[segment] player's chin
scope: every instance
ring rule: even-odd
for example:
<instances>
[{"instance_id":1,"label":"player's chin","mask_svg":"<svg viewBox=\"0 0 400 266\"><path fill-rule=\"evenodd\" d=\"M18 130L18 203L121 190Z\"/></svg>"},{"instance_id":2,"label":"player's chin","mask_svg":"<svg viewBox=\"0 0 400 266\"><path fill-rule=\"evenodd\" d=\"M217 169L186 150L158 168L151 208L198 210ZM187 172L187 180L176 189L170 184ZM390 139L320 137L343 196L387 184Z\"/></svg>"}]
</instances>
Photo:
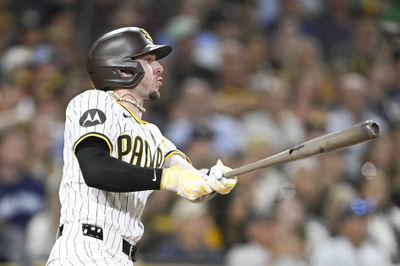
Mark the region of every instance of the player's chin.
<instances>
[{"instance_id":1,"label":"player's chin","mask_svg":"<svg viewBox=\"0 0 400 266\"><path fill-rule=\"evenodd\" d=\"M159 91L157 90L152 91L149 95L149 99L152 100L156 100L160 98L161 96Z\"/></svg>"}]
</instances>

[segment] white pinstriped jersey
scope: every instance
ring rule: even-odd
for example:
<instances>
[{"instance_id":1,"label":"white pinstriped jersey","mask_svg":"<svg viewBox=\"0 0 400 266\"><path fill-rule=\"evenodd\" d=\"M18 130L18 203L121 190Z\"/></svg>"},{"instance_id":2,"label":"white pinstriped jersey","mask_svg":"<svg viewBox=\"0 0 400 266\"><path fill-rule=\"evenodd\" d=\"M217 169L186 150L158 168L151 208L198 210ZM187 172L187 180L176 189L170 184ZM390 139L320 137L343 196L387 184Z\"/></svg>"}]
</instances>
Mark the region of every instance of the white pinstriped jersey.
<instances>
[{"instance_id":1,"label":"white pinstriped jersey","mask_svg":"<svg viewBox=\"0 0 400 266\"><path fill-rule=\"evenodd\" d=\"M143 225L140 218L148 197L153 191L146 191L123 193L108 192L87 186L84 180L74 151L77 144L84 139L90 136L96 136L106 141L111 151L111 156L132 164L144 167L163 167L166 157L175 152L176 148L169 140L164 137L155 125L140 120L120 103L111 97L108 93L98 90L88 90L75 97L68 105L66 112L63 177L61 183L59 193L61 204L61 211L60 224L73 223L86 223L96 225L112 231L134 244L140 239L143 233ZM110 245L118 245L115 240L105 238L104 241Z\"/></svg>"}]
</instances>

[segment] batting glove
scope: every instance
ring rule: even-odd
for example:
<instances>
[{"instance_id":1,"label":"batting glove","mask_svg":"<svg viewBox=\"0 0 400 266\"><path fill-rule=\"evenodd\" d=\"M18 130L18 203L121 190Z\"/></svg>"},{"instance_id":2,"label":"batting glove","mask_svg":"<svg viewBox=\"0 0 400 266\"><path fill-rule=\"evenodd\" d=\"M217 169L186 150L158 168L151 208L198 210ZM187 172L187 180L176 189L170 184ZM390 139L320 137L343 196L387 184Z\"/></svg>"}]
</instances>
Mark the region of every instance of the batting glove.
<instances>
[{"instance_id":1,"label":"batting glove","mask_svg":"<svg viewBox=\"0 0 400 266\"><path fill-rule=\"evenodd\" d=\"M170 168L164 169L161 184L161 189L165 189L176 192L180 196L192 201L200 197L213 191L207 183L202 177L200 172L194 169L181 169L179 165Z\"/></svg>"},{"instance_id":2,"label":"batting glove","mask_svg":"<svg viewBox=\"0 0 400 266\"><path fill-rule=\"evenodd\" d=\"M229 171L233 169L226 166L225 167L221 161L222 160L218 160L216 164L212 167L211 167L209 172L208 175L204 176L205 180L206 178L207 183L212 189L221 194L228 194L234 188L238 181L237 177L231 178L227 178L223 177L224 173Z\"/></svg>"}]
</instances>

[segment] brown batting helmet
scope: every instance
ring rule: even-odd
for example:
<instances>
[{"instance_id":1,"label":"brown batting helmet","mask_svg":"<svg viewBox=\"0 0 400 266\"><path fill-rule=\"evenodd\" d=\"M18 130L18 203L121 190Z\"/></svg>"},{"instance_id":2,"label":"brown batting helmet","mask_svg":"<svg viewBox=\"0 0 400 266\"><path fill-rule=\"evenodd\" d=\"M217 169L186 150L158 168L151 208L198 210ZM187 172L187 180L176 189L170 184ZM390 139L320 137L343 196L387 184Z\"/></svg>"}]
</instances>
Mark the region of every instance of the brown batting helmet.
<instances>
[{"instance_id":1,"label":"brown batting helmet","mask_svg":"<svg viewBox=\"0 0 400 266\"><path fill-rule=\"evenodd\" d=\"M145 29L135 27L125 27L114 30L103 35L94 42L89 51L87 65L87 70L94 85L97 89L106 90L111 87L121 87L126 88L135 87L144 75L144 70L139 62L134 59L140 56L151 53L155 54L157 60L166 56L171 52L172 47L168 45L158 45L154 44L152 39ZM124 77L121 71L133 74L131 77Z\"/></svg>"}]
</instances>

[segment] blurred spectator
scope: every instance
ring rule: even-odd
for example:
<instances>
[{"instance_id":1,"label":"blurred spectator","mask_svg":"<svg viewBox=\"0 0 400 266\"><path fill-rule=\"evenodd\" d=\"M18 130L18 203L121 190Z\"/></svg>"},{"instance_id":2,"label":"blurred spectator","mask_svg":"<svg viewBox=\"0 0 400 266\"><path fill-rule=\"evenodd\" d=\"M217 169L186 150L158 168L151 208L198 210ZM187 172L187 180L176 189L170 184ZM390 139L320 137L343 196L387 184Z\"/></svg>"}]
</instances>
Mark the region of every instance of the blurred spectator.
<instances>
[{"instance_id":1,"label":"blurred spectator","mask_svg":"<svg viewBox=\"0 0 400 266\"><path fill-rule=\"evenodd\" d=\"M26 247L26 251L31 261L45 261L47 258L54 242L54 235L47 233L50 231L56 231L58 226L58 211L60 207L58 197L58 189L61 177L62 162L60 152L62 153L62 142L63 135L59 133L62 132L63 128L60 129L58 123L52 116L56 116L57 112L52 111L51 115L45 113L45 105L40 107L34 119L31 121L29 131L29 149L27 161L28 166L35 178L44 184L46 190L45 201L45 210L34 217L29 223L27 228Z\"/></svg>"},{"instance_id":2,"label":"blurred spectator","mask_svg":"<svg viewBox=\"0 0 400 266\"><path fill-rule=\"evenodd\" d=\"M65 70L75 66L79 61L79 53L75 50L82 40L83 37L80 31L76 32L76 14L72 10L66 9L56 13L49 23L45 35L47 42L37 46L36 50L37 57L42 56L42 60L56 60L58 65Z\"/></svg>"},{"instance_id":3,"label":"blurred spectator","mask_svg":"<svg viewBox=\"0 0 400 266\"><path fill-rule=\"evenodd\" d=\"M64 84L65 78L62 74L62 66L55 61L54 54L55 52L53 47L44 45L36 48L35 51L35 56L37 56L32 63L34 66L31 71L32 77L30 83L30 93L34 96L38 106L42 104L46 101L53 99L55 95L60 94Z\"/></svg>"},{"instance_id":4,"label":"blurred spectator","mask_svg":"<svg viewBox=\"0 0 400 266\"><path fill-rule=\"evenodd\" d=\"M343 129L360 122L367 120L373 120L379 124L381 134L386 132L387 128L386 121L373 112L368 106L367 95L370 89L368 81L364 76L356 73L346 73L339 78L338 91L340 94L340 104L335 108L329 111L325 120L327 132L332 132ZM358 175L362 162L362 158L368 147L368 144L362 144L348 148L345 153L346 171L352 182L357 182Z\"/></svg>"},{"instance_id":5,"label":"blurred spectator","mask_svg":"<svg viewBox=\"0 0 400 266\"><path fill-rule=\"evenodd\" d=\"M0 52L3 52L6 47L10 45L14 39L17 34L18 29L16 21L17 20L15 15L11 10L12 3L11 0L5 0L0 2Z\"/></svg>"},{"instance_id":6,"label":"blurred spectator","mask_svg":"<svg viewBox=\"0 0 400 266\"><path fill-rule=\"evenodd\" d=\"M305 209L303 204L293 195L288 197L283 198L277 201L274 211L275 218L277 227L275 228L280 234L280 231L287 233L294 232L301 232L303 228L304 222Z\"/></svg>"},{"instance_id":7,"label":"blurred spectator","mask_svg":"<svg viewBox=\"0 0 400 266\"><path fill-rule=\"evenodd\" d=\"M320 157L321 175L321 176L324 180L326 187L330 187L338 183L345 181L346 177L345 168L345 164L343 156L341 152L333 152L331 153L327 153Z\"/></svg>"},{"instance_id":8,"label":"blurred spectator","mask_svg":"<svg viewBox=\"0 0 400 266\"><path fill-rule=\"evenodd\" d=\"M0 70L2 74L3 77L7 77L9 80L11 75L12 77L13 72L14 72L20 68L26 67L30 62L32 56L32 52L31 50L28 46L24 45L14 45L5 50L2 54L0 60Z\"/></svg>"},{"instance_id":9,"label":"blurred spectator","mask_svg":"<svg viewBox=\"0 0 400 266\"><path fill-rule=\"evenodd\" d=\"M198 19L194 17L186 15L171 17L166 26L164 32L165 38L175 45L172 54L174 59L171 63L172 72L174 84L177 88L181 87L184 80L190 76L194 76L199 73L199 69L196 64L193 57L193 53L195 46L195 37L199 30L199 25L200 23ZM175 94L177 93L176 89L171 93Z\"/></svg>"},{"instance_id":10,"label":"blurred spectator","mask_svg":"<svg viewBox=\"0 0 400 266\"><path fill-rule=\"evenodd\" d=\"M270 168L251 171L240 176L240 183L234 193L229 195L229 197L221 197L217 196L209 203L215 219L223 234L224 245L226 249L230 249L234 245L243 243L248 241L246 234L246 226L248 217L265 217L273 215L273 208L276 200L284 197L289 183L278 169ZM244 153L239 156L232 161L231 165L244 165L261 159L270 154L269 145L262 140L255 140L245 149Z\"/></svg>"},{"instance_id":11,"label":"blurred spectator","mask_svg":"<svg viewBox=\"0 0 400 266\"><path fill-rule=\"evenodd\" d=\"M271 45L271 57L272 63L274 67L278 74L285 77L289 79L292 78L297 69L298 57L304 56L300 52L306 37L301 31L299 21L291 17L283 17L279 22L274 30L272 34Z\"/></svg>"},{"instance_id":12,"label":"blurred spectator","mask_svg":"<svg viewBox=\"0 0 400 266\"><path fill-rule=\"evenodd\" d=\"M247 141L250 142L254 139L265 139L269 144L273 152L278 152L288 148L297 144L304 140L305 136L304 128L300 122L288 107L288 99L290 91L289 84L282 79L277 77L275 78L271 78L264 88L259 94L258 99L260 104L258 109L252 112L249 112L243 115L242 119L244 126L244 131Z\"/></svg>"},{"instance_id":13,"label":"blurred spectator","mask_svg":"<svg viewBox=\"0 0 400 266\"><path fill-rule=\"evenodd\" d=\"M324 49L324 54L327 59L333 59L337 49L340 47L345 47L348 43L352 41L354 32L354 20L351 13L351 0L329 0L325 3L323 11L315 18L312 17L304 26L304 31L317 37L322 42Z\"/></svg>"},{"instance_id":14,"label":"blurred spectator","mask_svg":"<svg viewBox=\"0 0 400 266\"><path fill-rule=\"evenodd\" d=\"M58 208L57 203L53 202L54 207L48 207L45 204L45 210L37 214L30 220L28 225L26 229L26 235L24 239L25 243L22 245L26 248L25 252L27 257L27 264L31 263L40 262L46 261L49 255L49 251L52 247L54 243L54 234L48 232L55 232L57 228L55 221L60 218L54 214ZM54 201L55 197L52 200Z\"/></svg>"},{"instance_id":15,"label":"blurred spectator","mask_svg":"<svg viewBox=\"0 0 400 266\"><path fill-rule=\"evenodd\" d=\"M223 54L221 67L219 73L217 83L218 90L217 90L215 110L221 112L230 114L234 116L239 117L246 112L254 109L257 104L257 96L254 90L254 88L250 87L252 85L249 77L250 67L250 62L247 62L249 58L245 56L246 52L246 48L243 43L236 39L232 39L226 38L222 44Z\"/></svg>"},{"instance_id":16,"label":"blurred spectator","mask_svg":"<svg viewBox=\"0 0 400 266\"><path fill-rule=\"evenodd\" d=\"M305 209L302 203L295 197L287 197L277 202L275 214L276 218L276 224L274 232L274 244L272 248L272 265L283 266L287 266L291 265L296 266L307 266L304 249L305 245L304 227L305 223Z\"/></svg>"},{"instance_id":17,"label":"blurred spectator","mask_svg":"<svg viewBox=\"0 0 400 266\"><path fill-rule=\"evenodd\" d=\"M246 236L246 227L247 219L251 210L250 206L252 202L252 197L251 193L245 186L241 186L228 198L222 198L217 195L210 204L215 212L217 212L215 220L222 233L223 241L225 249L229 249L236 244L245 242Z\"/></svg>"},{"instance_id":18,"label":"blurred spectator","mask_svg":"<svg viewBox=\"0 0 400 266\"><path fill-rule=\"evenodd\" d=\"M217 151L215 147L213 142L214 136L210 129L206 128L197 128L192 134L192 138L190 142L189 146L186 150L188 155L197 167L202 168L208 168L212 165L218 160Z\"/></svg>"},{"instance_id":19,"label":"blurred spectator","mask_svg":"<svg viewBox=\"0 0 400 266\"><path fill-rule=\"evenodd\" d=\"M264 82L268 82L268 79L273 72L273 67L271 63L271 40L261 32L253 32L246 38L245 47L246 51L245 55L246 59L249 65L249 83L252 88L257 91L263 90L264 86Z\"/></svg>"},{"instance_id":20,"label":"blurred spectator","mask_svg":"<svg viewBox=\"0 0 400 266\"><path fill-rule=\"evenodd\" d=\"M396 86L398 86L398 83L396 83L396 67L391 60L386 60L383 62L379 62L371 66L369 71L368 76L371 82L371 90L368 97L370 104L375 112L387 120L390 126L395 127L399 125L400 117L400 94Z\"/></svg>"},{"instance_id":21,"label":"blurred spectator","mask_svg":"<svg viewBox=\"0 0 400 266\"><path fill-rule=\"evenodd\" d=\"M361 173L367 178L369 177L373 178L378 172L382 172L392 180L392 175L396 172L396 168L398 163L395 156L396 154L397 146L393 143L391 135L387 134L381 134L378 139L370 144L367 151L365 155L365 162L363 165Z\"/></svg>"},{"instance_id":22,"label":"blurred spectator","mask_svg":"<svg viewBox=\"0 0 400 266\"><path fill-rule=\"evenodd\" d=\"M60 173L62 165L59 148L61 150L60 143L56 143L60 140L60 135L56 136L64 129L56 128L60 125L49 116L42 113L37 113L37 116L31 121L29 134L30 133L29 139L30 149L29 159L28 163L29 167L36 177L44 181L50 185L51 184L57 183L57 185L53 185L53 189L58 191L58 184L61 179ZM57 180L48 180L52 178Z\"/></svg>"},{"instance_id":23,"label":"blurred spectator","mask_svg":"<svg viewBox=\"0 0 400 266\"><path fill-rule=\"evenodd\" d=\"M287 174L291 182L293 183L293 187L296 193L296 196L301 202L307 210L310 215L316 215L320 214L320 203L323 199L324 194L325 190L325 179L321 177L321 173L319 164L319 160L315 158L309 158L303 160L289 163L285 168Z\"/></svg>"},{"instance_id":24,"label":"blurred spectator","mask_svg":"<svg viewBox=\"0 0 400 266\"><path fill-rule=\"evenodd\" d=\"M184 199L178 199L172 208L172 216L175 221L174 231L175 235L160 245L155 255L158 262L169 263L204 264L215 264L222 263L222 254L207 243L207 237L215 238L215 228L210 215L205 204L201 203L192 203Z\"/></svg>"},{"instance_id":25,"label":"blurred spectator","mask_svg":"<svg viewBox=\"0 0 400 266\"><path fill-rule=\"evenodd\" d=\"M30 172L26 172L26 136L17 130L9 130L1 133L3 133L0 140L0 232L0 261L17 262L22 263L26 258L25 240L26 229L29 222L39 211L43 210L44 204L44 188L43 184L35 179Z\"/></svg>"},{"instance_id":26,"label":"blurred spectator","mask_svg":"<svg viewBox=\"0 0 400 266\"><path fill-rule=\"evenodd\" d=\"M372 14L366 14L366 12L362 10L358 10L353 7L353 14L352 19L354 24L352 27L352 40L344 43L334 48L335 50L333 57L331 58L332 64L337 72L348 71L353 71L367 76L369 70L376 60L375 55L382 49L384 49L382 35L379 31L378 22ZM373 7L368 10L376 13ZM374 1L379 5L378 1Z\"/></svg>"},{"instance_id":27,"label":"blurred spectator","mask_svg":"<svg viewBox=\"0 0 400 266\"><path fill-rule=\"evenodd\" d=\"M274 230L274 221L270 217L255 215L250 215L245 226L246 243L240 243L235 245L227 251L225 264L230 266L237 265L259 266L260 265L269 265L271 258L271 249L273 248Z\"/></svg>"},{"instance_id":28,"label":"blurred spectator","mask_svg":"<svg viewBox=\"0 0 400 266\"><path fill-rule=\"evenodd\" d=\"M144 20L143 16L145 15L143 3L139 2L135 3L128 1L120 1L113 9L113 13L111 16L110 23L109 23L112 29L134 25L142 25Z\"/></svg>"},{"instance_id":29,"label":"blurred spectator","mask_svg":"<svg viewBox=\"0 0 400 266\"><path fill-rule=\"evenodd\" d=\"M304 126L318 129L323 128L326 110L329 107L335 102L337 95L335 95L334 87L332 83L332 77L327 73L328 67L322 59L320 45L314 39L308 39L301 42L298 49L297 62L294 62L292 73L293 79L293 92L290 97L291 103L291 109Z\"/></svg>"},{"instance_id":30,"label":"blurred spectator","mask_svg":"<svg viewBox=\"0 0 400 266\"><path fill-rule=\"evenodd\" d=\"M249 172L240 177L240 188L246 189L248 194L251 195L251 202L247 208L249 212L253 212L258 215L265 216L272 216L274 206L277 200L280 200L293 194L294 192L292 183L288 180L282 171L277 168L272 167ZM273 154L273 151L270 146L269 142L264 139L253 138L248 145L243 155L241 165L243 165L257 161Z\"/></svg>"},{"instance_id":31,"label":"blurred spectator","mask_svg":"<svg viewBox=\"0 0 400 266\"><path fill-rule=\"evenodd\" d=\"M354 266L362 265L366 266L371 265L391 265L390 250L386 247L381 245L370 240L368 234L366 211L362 205L366 203L360 199L355 199L352 205L339 210L338 216L339 218L337 226L339 235L331 239L326 241L314 249L310 261L313 266L341 265ZM356 204L361 204L360 207Z\"/></svg>"},{"instance_id":32,"label":"blurred spectator","mask_svg":"<svg viewBox=\"0 0 400 266\"><path fill-rule=\"evenodd\" d=\"M285 174L286 172L292 185L293 192L296 196L296 200L299 201L299 209L303 208L302 230L304 241L304 251L305 255L309 255L311 251L325 241L329 236L329 232L322 218L322 207L321 203L325 200L326 185L327 179L322 175L319 158L309 158L303 160L289 163L285 168Z\"/></svg>"},{"instance_id":33,"label":"blurred spectator","mask_svg":"<svg viewBox=\"0 0 400 266\"><path fill-rule=\"evenodd\" d=\"M242 150L242 129L240 121L230 116L213 111L214 107L217 103L211 90L207 82L203 80L189 77L183 85L183 89L180 100L175 107L174 111L175 117L166 128L166 136L180 148L186 150L196 133L203 132L209 132L212 136L212 147L219 156L226 157L233 156Z\"/></svg>"},{"instance_id":34,"label":"blurred spectator","mask_svg":"<svg viewBox=\"0 0 400 266\"><path fill-rule=\"evenodd\" d=\"M147 234L144 235L140 241L139 245L138 245L141 251L141 259L152 261L156 251L154 247L159 245L168 239L172 238L175 232L174 223L174 218L171 213L171 209L173 208L176 198L173 194L169 193L165 193L165 191L159 191L158 193L154 193L148 200L146 204L147 207L143 213L142 218L143 221L146 222L146 230Z\"/></svg>"},{"instance_id":35,"label":"blurred spectator","mask_svg":"<svg viewBox=\"0 0 400 266\"><path fill-rule=\"evenodd\" d=\"M359 195L355 188L347 182L343 181L330 186L326 192L326 197L322 204L322 215L324 222L328 229L330 233L334 235L338 234L338 230L337 226L339 218L338 213L339 215L339 210L349 206L351 201Z\"/></svg>"},{"instance_id":36,"label":"blurred spectator","mask_svg":"<svg viewBox=\"0 0 400 266\"><path fill-rule=\"evenodd\" d=\"M257 17L264 28L268 28L278 19L279 13L279 1L277 0L257 0L257 7L258 11L257 13Z\"/></svg>"},{"instance_id":37,"label":"blurred spectator","mask_svg":"<svg viewBox=\"0 0 400 266\"><path fill-rule=\"evenodd\" d=\"M35 109L35 105L33 99L25 91L23 87L16 83L16 80L11 80L0 83L0 129L5 129L26 123L28 123L34 114Z\"/></svg>"},{"instance_id":38,"label":"blurred spectator","mask_svg":"<svg viewBox=\"0 0 400 266\"><path fill-rule=\"evenodd\" d=\"M384 172L377 170L374 175L365 176L361 185L361 194L365 200L366 204L368 204L370 214L367 218L367 225L371 240L380 245L390 252L390 253L393 262L399 262L399 245L395 230L390 220L390 214L393 210L393 206L389 201L390 197L389 188L389 181L388 177Z\"/></svg>"}]
</instances>

